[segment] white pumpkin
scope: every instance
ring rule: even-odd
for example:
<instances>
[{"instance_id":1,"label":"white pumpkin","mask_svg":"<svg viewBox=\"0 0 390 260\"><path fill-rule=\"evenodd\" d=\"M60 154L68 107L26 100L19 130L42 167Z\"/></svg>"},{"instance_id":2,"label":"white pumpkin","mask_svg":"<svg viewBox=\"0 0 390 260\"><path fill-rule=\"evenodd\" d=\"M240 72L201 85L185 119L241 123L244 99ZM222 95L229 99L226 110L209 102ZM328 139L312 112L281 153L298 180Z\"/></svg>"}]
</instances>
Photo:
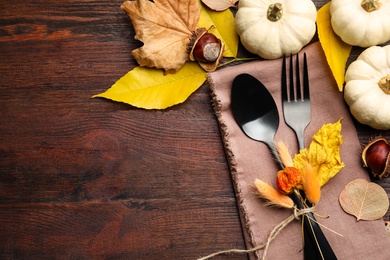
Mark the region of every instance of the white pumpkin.
<instances>
[{"instance_id":1,"label":"white pumpkin","mask_svg":"<svg viewBox=\"0 0 390 260\"><path fill-rule=\"evenodd\" d=\"M376 46L369 47L360 54L356 61L352 62L346 71L345 80L344 98L349 106L352 114L360 123L368 125L376 129L385 130L390 129L390 45L384 47Z\"/></svg>"},{"instance_id":2,"label":"white pumpkin","mask_svg":"<svg viewBox=\"0 0 390 260\"><path fill-rule=\"evenodd\" d=\"M354 46L368 47L384 43L390 40L390 0L331 0L330 5L331 22L334 32L345 42Z\"/></svg>"},{"instance_id":3,"label":"white pumpkin","mask_svg":"<svg viewBox=\"0 0 390 260\"><path fill-rule=\"evenodd\" d=\"M275 59L287 55L294 54L300 51L302 47L309 43L313 37L316 31L316 22L317 11L314 3L310 0L240 0L235 18L236 30L244 47L249 51L266 59Z\"/></svg>"}]
</instances>

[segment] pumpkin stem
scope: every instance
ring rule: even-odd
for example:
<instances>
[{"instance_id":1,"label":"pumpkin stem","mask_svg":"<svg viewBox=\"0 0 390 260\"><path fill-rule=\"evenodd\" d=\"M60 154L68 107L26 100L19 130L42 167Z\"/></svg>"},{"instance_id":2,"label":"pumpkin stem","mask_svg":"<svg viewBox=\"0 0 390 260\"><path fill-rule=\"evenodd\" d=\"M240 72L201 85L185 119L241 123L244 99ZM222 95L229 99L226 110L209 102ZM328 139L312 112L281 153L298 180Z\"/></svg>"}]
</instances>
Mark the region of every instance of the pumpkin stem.
<instances>
[{"instance_id":1,"label":"pumpkin stem","mask_svg":"<svg viewBox=\"0 0 390 260\"><path fill-rule=\"evenodd\" d=\"M362 0L361 5L365 10L365 11L370 12L377 10L381 7L382 3L378 0Z\"/></svg>"},{"instance_id":2,"label":"pumpkin stem","mask_svg":"<svg viewBox=\"0 0 390 260\"><path fill-rule=\"evenodd\" d=\"M386 76L381 79L378 83L379 87L381 88L384 93L390 95L390 74Z\"/></svg>"},{"instance_id":3,"label":"pumpkin stem","mask_svg":"<svg viewBox=\"0 0 390 260\"><path fill-rule=\"evenodd\" d=\"M278 21L283 16L283 12L282 5L281 3L274 3L269 6L267 12L267 16L268 20L273 21Z\"/></svg>"}]
</instances>

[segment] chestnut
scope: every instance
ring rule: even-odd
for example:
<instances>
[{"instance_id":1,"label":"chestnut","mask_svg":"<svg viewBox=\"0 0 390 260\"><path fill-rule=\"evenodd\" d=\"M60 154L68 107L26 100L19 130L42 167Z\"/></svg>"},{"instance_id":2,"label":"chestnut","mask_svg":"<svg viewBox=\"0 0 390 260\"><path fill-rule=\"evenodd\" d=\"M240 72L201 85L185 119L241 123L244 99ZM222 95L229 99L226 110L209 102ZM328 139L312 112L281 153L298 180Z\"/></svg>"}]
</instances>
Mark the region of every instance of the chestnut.
<instances>
[{"instance_id":1,"label":"chestnut","mask_svg":"<svg viewBox=\"0 0 390 260\"><path fill-rule=\"evenodd\" d=\"M367 145L365 147L363 150L362 155L363 166L369 168L374 177L380 177L378 178L388 177L390 173L390 146L388 142L385 138L381 137L377 137Z\"/></svg>"},{"instance_id":2,"label":"chestnut","mask_svg":"<svg viewBox=\"0 0 390 260\"><path fill-rule=\"evenodd\" d=\"M190 40L188 48L189 52L189 59L192 61L196 61L204 70L209 71L214 71L218 66L222 57L224 49L224 43L213 34L208 32L208 30L204 28L198 28L193 34Z\"/></svg>"},{"instance_id":3,"label":"chestnut","mask_svg":"<svg viewBox=\"0 0 390 260\"><path fill-rule=\"evenodd\" d=\"M221 48L221 40L219 39L214 35L210 33L205 33L197 42L194 48L193 53L194 59L201 62L210 63L216 61L220 54Z\"/></svg>"}]
</instances>

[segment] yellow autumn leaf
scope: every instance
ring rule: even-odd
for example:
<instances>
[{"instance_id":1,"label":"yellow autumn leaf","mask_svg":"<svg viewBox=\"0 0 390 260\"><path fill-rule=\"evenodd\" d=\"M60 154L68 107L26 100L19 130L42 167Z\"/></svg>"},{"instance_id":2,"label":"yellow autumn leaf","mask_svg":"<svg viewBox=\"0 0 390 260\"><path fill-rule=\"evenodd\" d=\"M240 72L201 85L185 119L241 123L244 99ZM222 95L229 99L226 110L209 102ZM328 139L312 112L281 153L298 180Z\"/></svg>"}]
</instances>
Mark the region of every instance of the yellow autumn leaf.
<instances>
[{"instance_id":1,"label":"yellow autumn leaf","mask_svg":"<svg viewBox=\"0 0 390 260\"><path fill-rule=\"evenodd\" d=\"M136 67L121 78L105 92L100 94L94 95L93 98L97 97L101 97L119 102L123 102L139 108L150 109L163 109L183 102L196 90L203 84L206 79L206 73L197 63L191 62L187 62L177 73L165 75L163 71L151 68L141 67Z\"/></svg>"},{"instance_id":2,"label":"yellow autumn leaf","mask_svg":"<svg viewBox=\"0 0 390 260\"><path fill-rule=\"evenodd\" d=\"M317 174L318 181L322 187L325 184L341 170L345 166L340 157L340 145L342 144L341 127L341 118L339 121L333 124L324 124L317 133L313 136L312 141L309 147L302 150L293 158L295 167L302 171L305 171L306 163L309 163L313 169Z\"/></svg>"},{"instance_id":3,"label":"yellow autumn leaf","mask_svg":"<svg viewBox=\"0 0 390 260\"><path fill-rule=\"evenodd\" d=\"M225 48L223 56L226 57L236 57L238 51L239 39L237 34L235 30L234 16L230 10L226 10L221 12L213 11L202 6L198 26L200 28L209 28L215 25L215 28L211 29L210 32L220 39L225 43Z\"/></svg>"},{"instance_id":4,"label":"yellow autumn leaf","mask_svg":"<svg viewBox=\"0 0 390 260\"><path fill-rule=\"evenodd\" d=\"M317 15L317 22L318 36L326 57L327 61L335 79L339 89L341 92L343 89L346 64L352 48L352 46L348 44L343 42L339 36L335 34L333 30L331 25L330 8L330 2L329 2L319 9Z\"/></svg>"}]
</instances>

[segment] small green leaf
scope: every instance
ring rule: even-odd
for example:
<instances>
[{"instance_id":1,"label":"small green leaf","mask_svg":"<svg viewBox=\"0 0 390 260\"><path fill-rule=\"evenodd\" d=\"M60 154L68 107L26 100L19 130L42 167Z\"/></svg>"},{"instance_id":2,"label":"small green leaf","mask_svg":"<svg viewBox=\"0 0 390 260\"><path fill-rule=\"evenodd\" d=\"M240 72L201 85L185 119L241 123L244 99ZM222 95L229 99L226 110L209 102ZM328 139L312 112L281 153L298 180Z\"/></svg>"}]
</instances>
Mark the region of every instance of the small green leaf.
<instances>
[{"instance_id":1,"label":"small green leaf","mask_svg":"<svg viewBox=\"0 0 390 260\"><path fill-rule=\"evenodd\" d=\"M164 75L164 71L151 68L141 67L136 67L121 78L105 92L100 94L95 95L91 98L101 97L119 102L123 102L139 108L150 109L163 109L183 102L195 91L203 84L206 79L206 73L197 63L191 62L187 62L177 73Z\"/></svg>"},{"instance_id":2,"label":"small green leaf","mask_svg":"<svg viewBox=\"0 0 390 260\"><path fill-rule=\"evenodd\" d=\"M239 39L237 34L235 30L235 22L233 14L230 10L226 10L221 12L213 11L202 6L198 27L207 29L215 25L215 28L210 30L213 34L224 42L225 46L224 57L236 57L238 52Z\"/></svg>"}]
</instances>

